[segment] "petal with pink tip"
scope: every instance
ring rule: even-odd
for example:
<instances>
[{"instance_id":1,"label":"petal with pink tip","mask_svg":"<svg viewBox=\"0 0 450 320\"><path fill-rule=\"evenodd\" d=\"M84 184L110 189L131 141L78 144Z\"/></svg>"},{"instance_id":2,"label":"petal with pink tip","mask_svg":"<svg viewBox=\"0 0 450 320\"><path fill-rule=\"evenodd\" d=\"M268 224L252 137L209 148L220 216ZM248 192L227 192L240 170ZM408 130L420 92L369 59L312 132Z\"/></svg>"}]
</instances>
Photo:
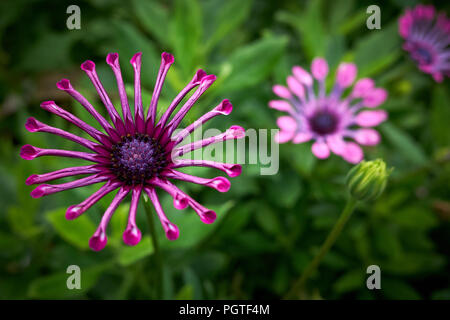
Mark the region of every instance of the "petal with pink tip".
<instances>
[{"instance_id":1,"label":"petal with pink tip","mask_svg":"<svg viewBox=\"0 0 450 320\"><path fill-rule=\"evenodd\" d=\"M295 133L291 131L281 131L277 132L274 138L274 141L279 144L288 142L290 140L293 138Z\"/></svg>"},{"instance_id":2,"label":"petal with pink tip","mask_svg":"<svg viewBox=\"0 0 450 320\"><path fill-rule=\"evenodd\" d=\"M444 78L442 73L440 72L434 72L432 75L433 79L437 82L440 83L442 82Z\"/></svg>"},{"instance_id":3,"label":"petal with pink tip","mask_svg":"<svg viewBox=\"0 0 450 320\"><path fill-rule=\"evenodd\" d=\"M303 84L309 87L310 86L312 85L313 81L313 80L310 74L302 68L299 66L294 66L292 69L292 71L295 77Z\"/></svg>"},{"instance_id":4,"label":"petal with pink tip","mask_svg":"<svg viewBox=\"0 0 450 320\"><path fill-rule=\"evenodd\" d=\"M333 135L335 136L331 136L327 137L327 144L331 151L336 154L339 155L340 155L344 152L346 145L345 141L343 140L342 136L338 135Z\"/></svg>"},{"instance_id":5,"label":"petal with pink tip","mask_svg":"<svg viewBox=\"0 0 450 320\"><path fill-rule=\"evenodd\" d=\"M352 95L352 96L357 98L366 96L374 87L375 83L372 79L368 78L363 78L358 80L353 88Z\"/></svg>"},{"instance_id":6,"label":"petal with pink tip","mask_svg":"<svg viewBox=\"0 0 450 320\"><path fill-rule=\"evenodd\" d=\"M288 88L285 87L281 85L274 85L272 88L273 92L277 95L282 98L288 99L292 98L292 95Z\"/></svg>"},{"instance_id":7,"label":"petal with pink tip","mask_svg":"<svg viewBox=\"0 0 450 320\"><path fill-rule=\"evenodd\" d=\"M313 75L316 79L321 81L325 79L328 74L329 70L328 64L326 60L322 58L315 58L312 62L311 67L311 71Z\"/></svg>"},{"instance_id":8,"label":"petal with pink tip","mask_svg":"<svg viewBox=\"0 0 450 320\"><path fill-rule=\"evenodd\" d=\"M363 104L368 107L372 108L377 107L382 104L386 100L387 96L387 92L385 89L381 88L376 88L372 90L364 97Z\"/></svg>"},{"instance_id":9,"label":"petal with pink tip","mask_svg":"<svg viewBox=\"0 0 450 320\"><path fill-rule=\"evenodd\" d=\"M287 79L287 83L289 88L294 94L300 98L303 98L305 95L305 91L303 86L295 77L291 76L290 75Z\"/></svg>"},{"instance_id":10,"label":"petal with pink tip","mask_svg":"<svg viewBox=\"0 0 450 320\"><path fill-rule=\"evenodd\" d=\"M303 132L299 132L294 136L293 141L294 144L298 144L306 142L312 139L312 135L309 133Z\"/></svg>"},{"instance_id":11,"label":"petal with pink tip","mask_svg":"<svg viewBox=\"0 0 450 320\"><path fill-rule=\"evenodd\" d=\"M349 87L354 81L356 77L357 72L357 68L355 64L351 63L341 63L338 68L337 73L337 83L338 83L340 87L345 88Z\"/></svg>"},{"instance_id":12,"label":"petal with pink tip","mask_svg":"<svg viewBox=\"0 0 450 320\"><path fill-rule=\"evenodd\" d=\"M360 129L355 132L354 137L354 138L359 144L364 145L372 146L377 144L379 143L381 139L380 135L377 130L371 129Z\"/></svg>"},{"instance_id":13,"label":"petal with pink tip","mask_svg":"<svg viewBox=\"0 0 450 320\"><path fill-rule=\"evenodd\" d=\"M292 132L296 131L297 127L297 123L296 123L295 119L289 116L282 116L277 119L277 124L281 130L282 131Z\"/></svg>"},{"instance_id":14,"label":"petal with pink tip","mask_svg":"<svg viewBox=\"0 0 450 320\"><path fill-rule=\"evenodd\" d=\"M137 226L128 226L124 232L123 235L123 239L124 243L130 246L134 246L138 244L140 241L142 237L142 236L141 232Z\"/></svg>"},{"instance_id":15,"label":"petal with pink tip","mask_svg":"<svg viewBox=\"0 0 450 320\"><path fill-rule=\"evenodd\" d=\"M407 10L406 14L399 19L399 33L403 38L407 38L409 35L412 24L412 18L409 12Z\"/></svg>"},{"instance_id":16,"label":"petal with pink tip","mask_svg":"<svg viewBox=\"0 0 450 320\"><path fill-rule=\"evenodd\" d=\"M101 229L98 229L96 233L89 239L89 247L94 251L101 251L105 247L107 243L107 239L106 232Z\"/></svg>"},{"instance_id":17,"label":"petal with pink tip","mask_svg":"<svg viewBox=\"0 0 450 320\"><path fill-rule=\"evenodd\" d=\"M320 159L324 159L328 158L330 154L330 150L328 146L325 142L321 142L317 141L313 143L312 147L312 151L315 156Z\"/></svg>"},{"instance_id":18,"label":"petal with pink tip","mask_svg":"<svg viewBox=\"0 0 450 320\"><path fill-rule=\"evenodd\" d=\"M363 158L363 152L360 146L357 144L353 142L348 142L343 153L341 155L346 161L355 164L360 162Z\"/></svg>"},{"instance_id":19,"label":"petal with pink tip","mask_svg":"<svg viewBox=\"0 0 450 320\"><path fill-rule=\"evenodd\" d=\"M381 123L387 119L388 115L386 111L382 110L366 110L357 114L355 120L357 124L363 127L371 127L379 125Z\"/></svg>"},{"instance_id":20,"label":"petal with pink tip","mask_svg":"<svg viewBox=\"0 0 450 320\"><path fill-rule=\"evenodd\" d=\"M289 102L282 100L271 100L269 103L269 107L273 109L275 109L279 111L288 112L292 111L293 108Z\"/></svg>"},{"instance_id":21,"label":"petal with pink tip","mask_svg":"<svg viewBox=\"0 0 450 320\"><path fill-rule=\"evenodd\" d=\"M139 243L142 237L141 231L139 229L136 224L136 214L140 197L142 192L142 186L135 186L132 191L132 200L130 206L127 227L123 234L123 239L124 243L128 245L133 246Z\"/></svg>"},{"instance_id":22,"label":"petal with pink tip","mask_svg":"<svg viewBox=\"0 0 450 320\"><path fill-rule=\"evenodd\" d=\"M165 230L167 239L172 241L178 239L179 235L179 231L178 227L174 224L170 222L165 222L166 225Z\"/></svg>"}]
</instances>

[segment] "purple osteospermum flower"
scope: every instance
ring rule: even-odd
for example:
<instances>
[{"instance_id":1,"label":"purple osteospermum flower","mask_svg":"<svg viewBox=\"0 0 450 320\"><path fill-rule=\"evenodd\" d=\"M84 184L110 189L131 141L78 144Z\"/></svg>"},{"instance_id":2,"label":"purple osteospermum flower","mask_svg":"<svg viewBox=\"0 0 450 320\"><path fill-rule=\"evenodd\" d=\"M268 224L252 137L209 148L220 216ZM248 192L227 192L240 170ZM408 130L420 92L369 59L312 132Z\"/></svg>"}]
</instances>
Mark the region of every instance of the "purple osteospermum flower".
<instances>
[{"instance_id":1,"label":"purple osteospermum flower","mask_svg":"<svg viewBox=\"0 0 450 320\"><path fill-rule=\"evenodd\" d=\"M135 113L133 118L122 77L117 53L110 53L106 60L115 74L122 108L123 120L116 110L97 76L94 62L88 60L81 65L96 89L112 121L112 126L65 78L57 83L57 87L70 95L82 105L100 124L106 133L101 132L58 106L52 100L41 103L42 108L61 117L82 129L96 141L86 139L60 129L49 126L33 118L28 119L25 126L29 132L46 132L58 135L75 142L92 151L92 153L51 149L42 149L29 145L23 146L20 153L21 157L28 160L45 155L78 158L95 163L90 165L62 169L54 172L30 176L26 181L27 185L40 184L30 195L35 198L70 189L102 182L106 182L101 188L81 203L69 207L66 213L66 219L74 219L82 214L103 197L114 190L119 189L115 197L103 216L99 226L89 242L90 247L96 251L103 249L107 242L106 230L109 220L122 200L131 192L131 203L128 224L123 235L124 242L129 245L135 245L141 240L141 233L136 225L135 218L140 195L144 191L152 202L168 239L175 240L180 235L177 226L170 222L165 215L155 190L159 188L169 193L173 198L175 208L183 209L190 205L204 223L213 223L216 217L216 213L204 207L175 186L168 180L180 180L208 186L222 192L228 191L231 183L224 177L209 179L192 176L174 169L191 166L212 167L223 171L231 177L238 176L241 172L241 165L198 160L174 159L192 151L217 142L245 137L245 133L243 127L233 126L220 135L180 146L181 142L193 131L207 121L220 114L227 115L232 111L232 105L228 100L224 100L212 110L178 133L173 133L191 107L216 79L215 75L208 75L202 70L198 70L193 78L183 90L179 93L159 120L156 120L157 103L167 73L175 58L171 54L163 53L160 67L148 112L145 117L142 103L140 81L141 53L135 54L131 60L135 75ZM43 183L60 178L85 174L89 176L71 182L53 185ZM187 94L196 87L195 91L176 114L170 119L171 114Z\"/></svg>"},{"instance_id":2,"label":"purple osteospermum flower","mask_svg":"<svg viewBox=\"0 0 450 320\"><path fill-rule=\"evenodd\" d=\"M405 14L399 20L399 33L405 40L403 48L410 53L411 57L417 62L419 69L426 73L431 74L437 83L443 81L444 76L450 77L450 20L446 17L445 12L435 16L435 8L431 5L418 5L412 9L407 9Z\"/></svg>"},{"instance_id":3,"label":"purple osteospermum flower","mask_svg":"<svg viewBox=\"0 0 450 320\"><path fill-rule=\"evenodd\" d=\"M387 91L381 88L376 88L372 79L364 78L357 81L350 94L343 98L342 94L344 90L351 86L356 77L357 69L353 63L341 63L337 70L336 82L331 92L327 94L325 90L325 79L328 74L328 63L322 58L315 58L311 66L312 76L302 68L298 66L292 67L293 75L287 77L288 87L276 84L273 88L274 93L284 100L270 100L269 107L288 113L290 115L278 117L277 123L280 129L275 139L279 144L291 141L295 144L313 140L312 151L315 156L321 159L329 157L330 151L342 157L348 162L357 163L363 159L363 151L357 143L363 145L375 145L379 143L380 137L379 133L370 127L376 126L388 118L385 110L366 110L360 111L363 107L375 108L384 102L387 96ZM314 82L313 77L318 81L318 90L314 90ZM348 141L344 139L353 139L358 143Z\"/></svg>"}]
</instances>

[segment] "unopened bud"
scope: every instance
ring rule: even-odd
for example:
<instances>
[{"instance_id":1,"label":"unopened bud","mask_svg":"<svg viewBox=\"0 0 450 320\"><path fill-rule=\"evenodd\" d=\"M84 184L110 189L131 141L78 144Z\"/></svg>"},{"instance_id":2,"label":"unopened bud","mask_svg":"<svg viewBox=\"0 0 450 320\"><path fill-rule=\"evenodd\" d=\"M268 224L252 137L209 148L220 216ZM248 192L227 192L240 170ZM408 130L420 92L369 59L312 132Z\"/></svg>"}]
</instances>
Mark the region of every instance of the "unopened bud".
<instances>
[{"instance_id":1,"label":"unopened bud","mask_svg":"<svg viewBox=\"0 0 450 320\"><path fill-rule=\"evenodd\" d=\"M392 169L387 169L384 161L380 159L372 161L362 161L348 172L346 180L347 187L352 197L357 200L364 201L369 201L374 200L380 196L386 187L387 181Z\"/></svg>"}]
</instances>

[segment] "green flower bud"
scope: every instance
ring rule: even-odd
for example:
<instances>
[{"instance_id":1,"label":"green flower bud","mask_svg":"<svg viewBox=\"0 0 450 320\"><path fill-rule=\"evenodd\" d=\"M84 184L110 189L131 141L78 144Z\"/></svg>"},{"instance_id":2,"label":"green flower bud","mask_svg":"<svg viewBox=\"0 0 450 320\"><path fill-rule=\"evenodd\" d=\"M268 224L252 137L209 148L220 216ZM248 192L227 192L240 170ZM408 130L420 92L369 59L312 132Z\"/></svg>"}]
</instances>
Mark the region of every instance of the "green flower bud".
<instances>
[{"instance_id":1,"label":"green flower bud","mask_svg":"<svg viewBox=\"0 0 450 320\"><path fill-rule=\"evenodd\" d=\"M385 163L381 158L373 161L363 161L351 169L348 174L346 180L346 185L352 197L357 200L364 201L369 201L374 200L380 196L386 187L387 181L392 169L387 169Z\"/></svg>"}]
</instances>

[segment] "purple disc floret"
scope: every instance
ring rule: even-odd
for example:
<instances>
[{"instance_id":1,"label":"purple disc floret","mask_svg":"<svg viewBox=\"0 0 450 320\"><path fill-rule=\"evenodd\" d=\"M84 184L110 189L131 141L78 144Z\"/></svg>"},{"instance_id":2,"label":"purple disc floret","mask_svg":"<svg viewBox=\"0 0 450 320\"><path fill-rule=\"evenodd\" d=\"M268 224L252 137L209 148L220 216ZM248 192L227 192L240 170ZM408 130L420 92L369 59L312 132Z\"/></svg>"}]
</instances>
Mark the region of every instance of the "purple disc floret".
<instances>
[{"instance_id":1,"label":"purple disc floret","mask_svg":"<svg viewBox=\"0 0 450 320\"><path fill-rule=\"evenodd\" d=\"M134 114L130 108L117 53L109 53L105 62L111 67L116 79L122 112L122 117L117 111L102 84L96 72L95 63L89 60L82 64L81 68L91 80L111 120L106 120L83 95L74 89L68 79L63 79L57 83L57 87L77 100L95 119L103 127L101 131L89 125L71 113L58 106L53 100L41 103L42 108L61 117L86 132L92 139L84 138L58 128L49 126L30 117L24 125L29 132L45 132L57 135L77 143L89 150L89 152L52 149L43 149L29 145L23 146L20 152L21 157L27 161L42 156L55 156L76 158L92 162L88 165L66 168L48 173L31 175L26 181L27 185L40 184L31 193L32 197L37 198L62 191L99 183L105 183L100 188L81 203L70 206L66 212L66 218L70 220L78 217L109 193L119 190L104 214L96 231L89 241L90 248L96 251L103 250L107 242L106 228L111 218L117 208L127 195L132 195L127 227L123 234L123 241L129 245L135 245L141 241L141 232L136 224L136 214L141 193L146 193L153 205L168 239L173 241L179 237L178 227L169 221L161 206L156 189L160 189L172 195L174 207L180 210L190 206L204 223L212 223L216 218L215 212L203 206L174 185L171 181L178 180L204 185L222 192L228 191L230 187L229 179L221 176L210 179L189 175L176 169L186 167L199 166L219 169L231 177L237 177L241 172L241 165L222 163L209 160L200 160L178 159L178 157L211 144L232 139L239 139L245 137L245 130L238 126L232 126L225 133L190 143L181 144L199 126L218 115L228 115L232 109L231 103L226 99L212 110L181 131L175 132L188 111L217 78L213 75L209 75L199 69L187 85L175 98L160 118L156 118L158 101L165 78L175 58L165 51L161 56L161 64L150 104L146 115L143 107L140 82L141 66L141 53L135 54L130 62L134 69ZM80 179L60 184L46 184L51 180L79 175L86 175ZM191 91L195 91L191 95L175 114L174 111Z\"/></svg>"},{"instance_id":2,"label":"purple disc floret","mask_svg":"<svg viewBox=\"0 0 450 320\"><path fill-rule=\"evenodd\" d=\"M359 163L363 158L363 152L360 145L374 146L380 142L380 134L372 128L387 119L387 112L379 109L374 109L383 103L387 97L387 93L384 89L375 87L374 80L367 78L359 79L352 87L357 75L357 66L352 63L342 63L337 67L336 80L332 89L329 93L326 92L325 83L329 70L327 61L322 58L316 58L312 61L311 74L299 66L293 66L292 75L287 77L287 86L279 85L273 86L273 92L282 99L269 101L269 107L288 114L277 118L277 124L280 129L275 138L276 142L283 143L290 141L296 144L313 141L312 151L315 156L321 159L329 158L331 151L351 163Z\"/></svg>"}]
</instances>

